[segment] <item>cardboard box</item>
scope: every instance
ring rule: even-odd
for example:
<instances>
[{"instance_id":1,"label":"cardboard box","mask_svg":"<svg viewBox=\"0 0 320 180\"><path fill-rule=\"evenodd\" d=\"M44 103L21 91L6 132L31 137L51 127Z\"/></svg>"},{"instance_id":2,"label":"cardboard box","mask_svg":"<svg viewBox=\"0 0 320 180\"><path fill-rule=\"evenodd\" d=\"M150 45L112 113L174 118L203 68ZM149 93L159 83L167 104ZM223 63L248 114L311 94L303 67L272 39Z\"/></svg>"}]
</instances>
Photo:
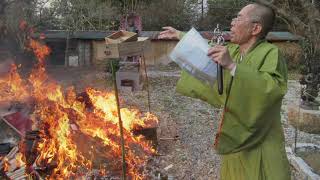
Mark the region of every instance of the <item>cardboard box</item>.
<instances>
[{"instance_id":1,"label":"cardboard box","mask_svg":"<svg viewBox=\"0 0 320 180\"><path fill-rule=\"evenodd\" d=\"M133 32L126 31L120 30L122 31L118 31L112 34L107 37L105 37L106 44L113 44L125 42L137 41L138 39L138 34Z\"/></svg>"},{"instance_id":2,"label":"cardboard box","mask_svg":"<svg viewBox=\"0 0 320 180\"><path fill-rule=\"evenodd\" d=\"M143 54L147 51L150 50L151 44L151 43L148 37L138 37L138 41L127 42L115 43L107 43L105 53L107 58L116 58L130 56L142 55Z\"/></svg>"}]
</instances>

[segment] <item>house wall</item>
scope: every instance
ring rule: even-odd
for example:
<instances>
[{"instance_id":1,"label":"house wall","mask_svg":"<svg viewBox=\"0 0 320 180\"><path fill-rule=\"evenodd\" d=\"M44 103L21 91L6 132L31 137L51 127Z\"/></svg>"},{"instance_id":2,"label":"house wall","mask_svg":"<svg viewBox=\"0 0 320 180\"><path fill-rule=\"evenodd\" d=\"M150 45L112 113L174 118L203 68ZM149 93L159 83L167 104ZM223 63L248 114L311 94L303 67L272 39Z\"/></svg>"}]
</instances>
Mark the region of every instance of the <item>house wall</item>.
<instances>
[{"instance_id":1,"label":"house wall","mask_svg":"<svg viewBox=\"0 0 320 180\"><path fill-rule=\"evenodd\" d=\"M80 66L87 65L93 65L97 67L102 67L103 69L108 62L109 62L104 52L105 50L105 41L99 40L101 41L93 40L91 41L78 41L78 50L79 60ZM146 60L146 64L150 66L162 64L165 65L169 64L171 61L168 56L178 42L179 41L161 40L152 40L150 50L144 54ZM301 48L298 43L293 42L289 42L283 41L285 42L274 42L274 44L278 46L284 55L287 60L289 68L298 65L301 58L302 52Z\"/></svg>"},{"instance_id":2,"label":"house wall","mask_svg":"<svg viewBox=\"0 0 320 180\"><path fill-rule=\"evenodd\" d=\"M47 65L60 66L64 66L65 64L65 57L66 43L64 40L48 39L50 40L46 40L46 44L51 50L51 52L49 56L47 62L46 60Z\"/></svg>"},{"instance_id":3,"label":"house wall","mask_svg":"<svg viewBox=\"0 0 320 180\"><path fill-rule=\"evenodd\" d=\"M168 56L178 42L179 41L162 41L159 40L155 41L151 41L151 48L150 52L146 53L146 64L149 65L157 65L161 64L165 65L171 62L171 61Z\"/></svg>"},{"instance_id":4,"label":"house wall","mask_svg":"<svg viewBox=\"0 0 320 180\"><path fill-rule=\"evenodd\" d=\"M90 66L91 64L91 42L93 41L87 40L78 40L78 44L77 48L78 52L78 56L79 66Z\"/></svg>"},{"instance_id":5,"label":"house wall","mask_svg":"<svg viewBox=\"0 0 320 180\"><path fill-rule=\"evenodd\" d=\"M101 61L105 60L106 57L104 53L106 46L104 41L92 41L92 60L93 64L99 63L99 61Z\"/></svg>"},{"instance_id":6,"label":"house wall","mask_svg":"<svg viewBox=\"0 0 320 180\"><path fill-rule=\"evenodd\" d=\"M149 50L150 51L145 52L144 56L145 56L147 66L148 65L153 65L166 64L170 63L170 61L168 57L168 55L175 46L177 43L177 41L151 41L151 46ZM107 63L108 62L106 58L106 56L104 52L105 50L105 46L106 46L104 41L93 41L92 44L92 64L96 66L99 66Z\"/></svg>"},{"instance_id":7,"label":"house wall","mask_svg":"<svg viewBox=\"0 0 320 180\"><path fill-rule=\"evenodd\" d=\"M69 47L67 53L68 53L67 57L65 56L66 50L66 40L61 40L51 39L46 41L46 43L52 51L49 57L48 65L62 65L78 67L79 66L89 66L91 65L92 53L91 45L92 41L91 40L87 40L71 39L69 42ZM69 61L68 63L65 61Z\"/></svg>"}]
</instances>

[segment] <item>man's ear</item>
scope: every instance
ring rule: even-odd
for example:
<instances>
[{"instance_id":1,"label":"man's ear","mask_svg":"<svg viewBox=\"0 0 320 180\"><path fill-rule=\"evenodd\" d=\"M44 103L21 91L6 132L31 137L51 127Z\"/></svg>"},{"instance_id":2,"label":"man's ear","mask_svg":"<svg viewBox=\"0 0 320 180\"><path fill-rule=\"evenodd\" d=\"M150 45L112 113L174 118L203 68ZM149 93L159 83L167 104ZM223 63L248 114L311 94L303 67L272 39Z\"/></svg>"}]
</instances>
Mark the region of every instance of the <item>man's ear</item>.
<instances>
[{"instance_id":1,"label":"man's ear","mask_svg":"<svg viewBox=\"0 0 320 180\"><path fill-rule=\"evenodd\" d=\"M259 23L254 23L252 34L253 35L255 36L261 33L262 31L262 25Z\"/></svg>"}]
</instances>

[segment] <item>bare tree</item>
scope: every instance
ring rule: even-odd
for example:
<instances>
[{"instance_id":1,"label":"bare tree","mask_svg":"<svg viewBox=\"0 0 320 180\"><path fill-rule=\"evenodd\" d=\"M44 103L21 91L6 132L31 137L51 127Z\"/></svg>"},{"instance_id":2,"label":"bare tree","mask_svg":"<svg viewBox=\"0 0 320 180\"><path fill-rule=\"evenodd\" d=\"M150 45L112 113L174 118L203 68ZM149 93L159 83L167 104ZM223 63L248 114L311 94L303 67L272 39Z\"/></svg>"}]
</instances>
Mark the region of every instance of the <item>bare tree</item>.
<instances>
[{"instance_id":1,"label":"bare tree","mask_svg":"<svg viewBox=\"0 0 320 180\"><path fill-rule=\"evenodd\" d=\"M2 0L4 1L0 1L0 40L4 40L2 39L6 36L7 32L7 26L5 10L10 4L14 3L14 0Z\"/></svg>"},{"instance_id":2,"label":"bare tree","mask_svg":"<svg viewBox=\"0 0 320 180\"><path fill-rule=\"evenodd\" d=\"M319 91L320 85L320 44L318 43L320 39L320 20L319 1L309 0L273 0L269 1L265 0L260 0L258 1L271 7L272 7L288 26L293 33L298 34L304 37L303 43L302 43L304 50L304 64L301 72L303 75L299 82L304 85L301 91L302 107L309 109L318 109L320 103L315 101Z\"/></svg>"},{"instance_id":3,"label":"bare tree","mask_svg":"<svg viewBox=\"0 0 320 180\"><path fill-rule=\"evenodd\" d=\"M277 13L287 24L290 30L294 33L302 36L306 38L310 43L310 50L309 54L312 56L317 56L320 52L320 44L318 43L320 36L320 17L319 4L316 4L315 1L307 0L269 0L271 1L265 0L260 0L258 1L269 6L274 9Z\"/></svg>"}]
</instances>

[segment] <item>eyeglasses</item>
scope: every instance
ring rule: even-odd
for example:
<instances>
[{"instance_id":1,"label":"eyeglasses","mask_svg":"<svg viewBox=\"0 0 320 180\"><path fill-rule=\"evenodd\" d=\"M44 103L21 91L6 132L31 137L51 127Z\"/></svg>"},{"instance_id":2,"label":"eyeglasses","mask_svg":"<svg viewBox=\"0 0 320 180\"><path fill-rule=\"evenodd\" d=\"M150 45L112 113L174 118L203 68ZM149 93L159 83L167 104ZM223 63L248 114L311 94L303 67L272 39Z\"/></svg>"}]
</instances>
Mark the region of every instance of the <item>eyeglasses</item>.
<instances>
[{"instance_id":1,"label":"eyeglasses","mask_svg":"<svg viewBox=\"0 0 320 180\"><path fill-rule=\"evenodd\" d=\"M233 23L234 22L245 21L250 21L252 23L259 23L259 21L250 19L248 18L244 18L240 15L235 16L237 17L232 18Z\"/></svg>"}]
</instances>

